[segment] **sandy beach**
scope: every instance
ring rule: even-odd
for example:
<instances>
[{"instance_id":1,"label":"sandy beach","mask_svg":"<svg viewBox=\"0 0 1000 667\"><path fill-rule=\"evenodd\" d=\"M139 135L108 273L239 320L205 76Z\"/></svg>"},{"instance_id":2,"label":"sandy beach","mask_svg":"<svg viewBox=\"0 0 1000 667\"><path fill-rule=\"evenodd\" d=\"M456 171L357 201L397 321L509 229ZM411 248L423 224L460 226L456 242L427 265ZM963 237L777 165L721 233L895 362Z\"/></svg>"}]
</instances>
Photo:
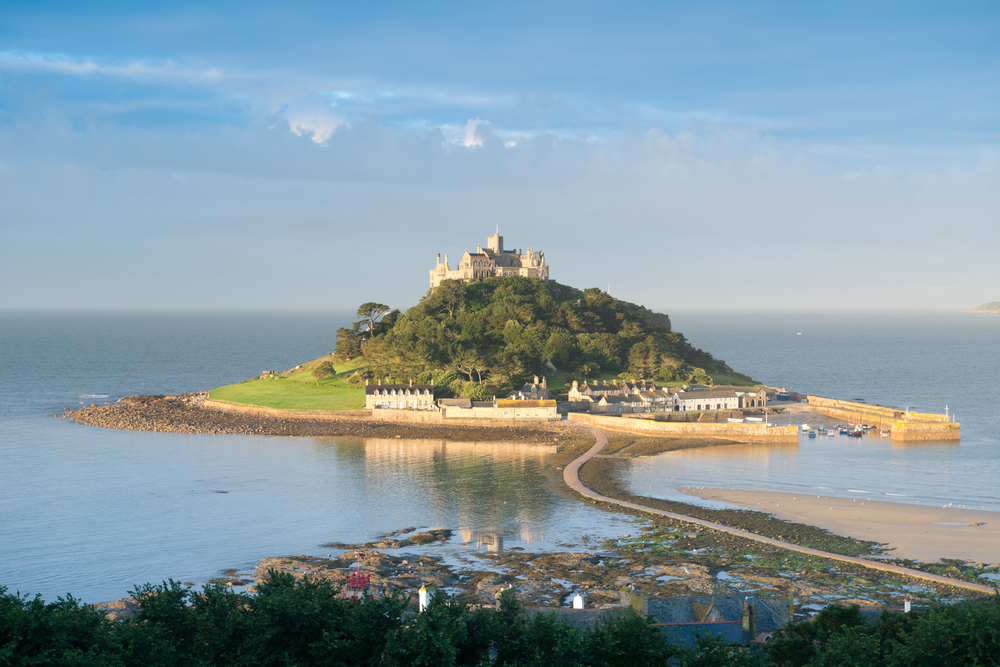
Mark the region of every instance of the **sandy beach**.
<instances>
[{"instance_id":1,"label":"sandy beach","mask_svg":"<svg viewBox=\"0 0 1000 667\"><path fill-rule=\"evenodd\" d=\"M892 556L931 564L945 558L989 565L1000 563L1000 513L988 511L918 505L761 491L709 488L682 488L682 492L705 499L723 501L751 509L769 512L783 520L816 526L837 534L886 544Z\"/></svg>"}]
</instances>

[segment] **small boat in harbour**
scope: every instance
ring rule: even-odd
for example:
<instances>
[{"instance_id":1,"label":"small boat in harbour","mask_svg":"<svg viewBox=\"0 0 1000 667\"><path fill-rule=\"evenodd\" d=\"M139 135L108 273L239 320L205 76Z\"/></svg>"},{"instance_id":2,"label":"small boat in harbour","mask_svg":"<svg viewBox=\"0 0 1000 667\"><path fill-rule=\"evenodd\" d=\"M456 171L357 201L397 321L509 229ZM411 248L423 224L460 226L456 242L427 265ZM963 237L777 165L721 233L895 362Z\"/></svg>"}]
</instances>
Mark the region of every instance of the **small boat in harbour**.
<instances>
[{"instance_id":1,"label":"small boat in harbour","mask_svg":"<svg viewBox=\"0 0 1000 667\"><path fill-rule=\"evenodd\" d=\"M732 423L744 423L744 419L740 418L729 418L728 417L727 422Z\"/></svg>"},{"instance_id":2,"label":"small boat in harbour","mask_svg":"<svg viewBox=\"0 0 1000 667\"><path fill-rule=\"evenodd\" d=\"M757 423L762 422L765 420L763 418L759 417L746 417L745 420L747 422L752 422Z\"/></svg>"}]
</instances>

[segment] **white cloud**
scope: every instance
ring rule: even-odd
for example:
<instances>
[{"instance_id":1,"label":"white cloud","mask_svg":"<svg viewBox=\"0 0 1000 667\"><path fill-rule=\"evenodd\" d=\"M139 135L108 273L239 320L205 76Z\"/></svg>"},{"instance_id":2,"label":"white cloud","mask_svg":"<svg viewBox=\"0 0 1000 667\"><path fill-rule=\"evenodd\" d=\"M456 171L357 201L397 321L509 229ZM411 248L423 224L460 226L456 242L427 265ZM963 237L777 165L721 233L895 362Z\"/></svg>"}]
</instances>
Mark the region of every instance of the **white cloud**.
<instances>
[{"instance_id":1,"label":"white cloud","mask_svg":"<svg viewBox=\"0 0 1000 667\"><path fill-rule=\"evenodd\" d=\"M310 135L313 142L324 147L337 128L347 124L345 120L330 111L330 106L308 102L303 104L299 104L285 110L283 115L289 126L290 131L297 136Z\"/></svg>"},{"instance_id":2,"label":"white cloud","mask_svg":"<svg viewBox=\"0 0 1000 667\"><path fill-rule=\"evenodd\" d=\"M245 77L245 75L228 72L216 67L202 68L182 67L171 61L155 64L139 61L134 61L123 64L111 64L99 63L92 59L73 58L64 54L8 52L0 52L0 70L20 72L52 73L83 77L92 76L108 76L146 82L156 82L176 84L217 84L225 80Z\"/></svg>"},{"instance_id":3,"label":"white cloud","mask_svg":"<svg viewBox=\"0 0 1000 667\"><path fill-rule=\"evenodd\" d=\"M467 147L482 146L482 137L477 132L478 126L481 124L489 124L488 121L483 121L478 117L474 119L469 119L466 125L464 138L462 144Z\"/></svg>"}]
</instances>

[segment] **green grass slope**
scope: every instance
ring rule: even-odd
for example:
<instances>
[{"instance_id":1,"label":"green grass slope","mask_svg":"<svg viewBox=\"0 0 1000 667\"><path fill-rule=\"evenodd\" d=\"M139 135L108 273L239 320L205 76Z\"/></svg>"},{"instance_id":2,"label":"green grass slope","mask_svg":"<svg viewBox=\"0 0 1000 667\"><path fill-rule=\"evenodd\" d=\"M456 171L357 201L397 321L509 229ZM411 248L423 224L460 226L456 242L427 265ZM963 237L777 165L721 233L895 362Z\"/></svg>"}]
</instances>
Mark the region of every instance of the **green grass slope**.
<instances>
[{"instance_id":1,"label":"green grass slope","mask_svg":"<svg viewBox=\"0 0 1000 667\"><path fill-rule=\"evenodd\" d=\"M311 372L316 365L332 358L323 357L303 364L299 368L282 375L265 379L257 378L213 389L209 392L210 398L244 404L286 409L321 410L354 410L364 408L365 402L364 384L350 384L347 380L363 363L362 359L346 362L333 361L338 375L317 383Z\"/></svg>"}]
</instances>

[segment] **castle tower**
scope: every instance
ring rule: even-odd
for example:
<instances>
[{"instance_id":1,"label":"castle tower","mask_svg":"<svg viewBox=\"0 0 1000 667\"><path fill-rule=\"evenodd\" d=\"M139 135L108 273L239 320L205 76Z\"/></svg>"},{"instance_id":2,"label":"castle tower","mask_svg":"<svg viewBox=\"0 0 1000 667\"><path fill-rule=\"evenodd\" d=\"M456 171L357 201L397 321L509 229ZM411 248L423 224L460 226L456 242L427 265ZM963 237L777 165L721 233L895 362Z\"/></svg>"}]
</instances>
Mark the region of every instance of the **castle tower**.
<instances>
[{"instance_id":1,"label":"castle tower","mask_svg":"<svg viewBox=\"0 0 1000 667\"><path fill-rule=\"evenodd\" d=\"M488 249L497 254L503 254L503 238L498 232L488 238Z\"/></svg>"}]
</instances>

